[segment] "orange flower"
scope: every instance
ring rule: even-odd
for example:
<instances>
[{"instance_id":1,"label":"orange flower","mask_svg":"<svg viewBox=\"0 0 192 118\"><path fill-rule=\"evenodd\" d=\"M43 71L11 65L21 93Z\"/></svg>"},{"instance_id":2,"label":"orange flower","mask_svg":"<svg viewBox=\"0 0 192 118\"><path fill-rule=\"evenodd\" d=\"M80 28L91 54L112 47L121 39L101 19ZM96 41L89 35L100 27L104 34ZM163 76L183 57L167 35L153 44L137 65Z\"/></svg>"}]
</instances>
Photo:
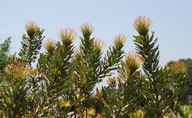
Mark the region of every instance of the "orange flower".
<instances>
[{"instance_id":1,"label":"orange flower","mask_svg":"<svg viewBox=\"0 0 192 118\"><path fill-rule=\"evenodd\" d=\"M83 23L80 27L81 31L83 34L83 36L88 36L86 35L90 36L93 32L94 30L94 26L88 23Z\"/></svg>"},{"instance_id":2,"label":"orange flower","mask_svg":"<svg viewBox=\"0 0 192 118\"><path fill-rule=\"evenodd\" d=\"M5 71L7 74L11 76L12 80L14 83L19 80L25 80L26 79L29 74L30 76L30 72L32 68L25 63L21 63L16 61L16 62L13 63L6 66Z\"/></svg>"},{"instance_id":3,"label":"orange flower","mask_svg":"<svg viewBox=\"0 0 192 118\"><path fill-rule=\"evenodd\" d=\"M125 59L125 61L128 69L129 68L132 74L134 72L144 63L144 58L136 52L134 51L130 51L126 54Z\"/></svg>"},{"instance_id":4,"label":"orange flower","mask_svg":"<svg viewBox=\"0 0 192 118\"><path fill-rule=\"evenodd\" d=\"M184 74L186 72L187 68L187 64L186 64L182 61L177 61L171 65L171 68L175 74Z\"/></svg>"},{"instance_id":5,"label":"orange flower","mask_svg":"<svg viewBox=\"0 0 192 118\"><path fill-rule=\"evenodd\" d=\"M44 41L43 44L43 45L48 52L49 52L55 49L56 45L56 41L51 39L48 39Z\"/></svg>"},{"instance_id":6,"label":"orange flower","mask_svg":"<svg viewBox=\"0 0 192 118\"><path fill-rule=\"evenodd\" d=\"M27 33L30 38L34 36L35 34L39 29L39 27L35 22L31 21L32 22L28 22L25 26Z\"/></svg>"},{"instance_id":7,"label":"orange flower","mask_svg":"<svg viewBox=\"0 0 192 118\"><path fill-rule=\"evenodd\" d=\"M145 19L147 18L144 16L140 16L135 19L137 20L135 20L133 25L134 27L140 35L146 36L150 29L152 24L151 25L151 21L150 18Z\"/></svg>"},{"instance_id":8,"label":"orange flower","mask_svg":"<svg viewBox=\"0 0 192 118\"><path fill-rule=\"evenodd\" d=\"M116 35L116 37L114 38L114 42L116 47L122 47L126 44L127 40L125 35L121 34L120 34Z\"/></svg>"},{"instance_id":9,"label":"orange flower","mask_svg":"<svg viewBox=\"0 0 192 118\"><path fill-rule=\"evenodd\" d=\"M61 40L63 44L68 45L69 45L74 42L77 38L77 34L74 29L70 28L65 28L67 29L61 29L59 34L60 40Z\"/></svg>"}]
</instances>

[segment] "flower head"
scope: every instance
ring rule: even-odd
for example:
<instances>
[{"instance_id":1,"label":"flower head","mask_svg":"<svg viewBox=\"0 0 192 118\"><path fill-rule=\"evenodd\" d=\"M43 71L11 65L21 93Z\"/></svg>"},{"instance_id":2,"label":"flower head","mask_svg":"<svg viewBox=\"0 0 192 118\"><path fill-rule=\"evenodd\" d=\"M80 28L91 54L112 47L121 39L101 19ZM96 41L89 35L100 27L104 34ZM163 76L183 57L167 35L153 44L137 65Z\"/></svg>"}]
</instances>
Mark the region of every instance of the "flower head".
<instances>
[{"instance_id":1,"label":"flower head","mask_svg":"<svg viewBox=\"0 0 192 118\"><path fill-rule=\"evenodd\" d=\"M124 46L125 45L127 41L126 36L122 34L120 34L116 35L116 37L114 38L114 42L116 47L120 47L120 48Z\"/></svg>"},{"instance_id":2,"label":"flower head","mask_svg":"<svg viewBox=\"0 0 192 118\"><path fill-rule=\"evenodd\" d=\"M99 39L94 39L92 43L94 44L91 44L95 47L92 49L97 50L100 52L104 50L105 46L105 44L103 40Z\"/></svg>"},{"instance_id":3,"label":"flower head","mask_svg":"<svg viewBox=\"0 0 192 118\"><path fill-rule=\"evenodd\" d=\"M94 26L88 23L83 23L80 27L81 31L83 34L83 36L88 36L86 35L90 36L93 32L94 30Z\"/></svg>"},{"instance_id":4,"label":"flower head","mask_svg":"<svg viewBox=\"0 0 192 118\"><path fill-rule=\"evenodd\" d=\"M12 81L13 82L15 82L19 80L25 80L28 75L30 75L31 70L32 68L25 63L21 63L16 61L16 62L13 63L6 66L5 71L10 77L11 75Z\"/></svg>"},{"instance_id":5,"label":"flower head","mask_svg":"<svg viewBox=\"0 0 192 118\"><path fill-rule=\"evenodd\" d=\"M31 21L32 22L28 22L25 26L25 28L29 37L33 37L35 34L39 29L39 27L35 22Z\"/></svg>"},{"instance_id":6,"label":"flower head","mask_svg":"<svg viewBox=\"0 0 192 118\"><path fill-rule=\"evenodd\" d=\"M69 45L74 42L77 38L77 34L74 29L68 28L64 29L61 29L59 34L60 40L61 40L63 44L68 45Z\"/></svg>"},{"instance_id":7,"label":"flower head","mask_svg":"<svg viewBox=\"0 0 192 118\"><path fill-rule=\"evenodd\" d=\"M187 64L186 64L182 61L177 61L171 65L171 68L175 74L182 74L186 72L187 68Z\"/></svg>"},{"instance_id":8,"label":"flower head","mask_svg":"<svg viewBox=\"0 0 192 118\"><path fill-rule=\"evenodd\" d=\"M140 16L136 18L133 25L134 27L140 35L146 36L150 29L152 24L150 18L145 19L147 18L144 16Z\"/></svg>"},{"instance_id":9,"label":"flower head","mask_svg":"<svg viewBox=\"0 0 192 118\"><path fill-rule=\"evenodd\" d=\"M136 71L144 62L145 61L143 57L136 52L134 51L130 51L126 54L125 59L125 60L127 68L129 68L131 72L132 73Z\"/></svg>"},{"instance_id":10,"label":"flower head","mask_svg":"<svg viewBox=\"0 0 192 118\"><path fill-rule=\"evenodd\" d=\"M49 52L50 52L55 49L56 45L56 41L51 39L48 39L44 41L43 44L44 48Z\"/></svg>"}]
</instances>

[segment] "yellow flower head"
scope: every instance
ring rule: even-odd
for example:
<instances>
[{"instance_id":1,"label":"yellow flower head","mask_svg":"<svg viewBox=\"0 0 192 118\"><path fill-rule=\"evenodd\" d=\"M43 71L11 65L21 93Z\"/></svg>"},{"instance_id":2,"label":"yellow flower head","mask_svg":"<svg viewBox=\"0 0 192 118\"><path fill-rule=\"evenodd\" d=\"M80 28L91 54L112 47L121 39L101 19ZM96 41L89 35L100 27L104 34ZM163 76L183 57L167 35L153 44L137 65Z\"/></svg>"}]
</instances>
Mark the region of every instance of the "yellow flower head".
<instances>
[{"instance_id":1,"label":"yellow flower head","mask_svg":"<svg viewBox=\"0 0 192 118\"><path fill-rule=\"evenodd\" d=\"M50 52L55 49L56 45L56 41L51 39L48 39L44 41L43 44L44 48L49 52Z\"/></svg>"},{"instance_id":2,"label":"yellow flower head","mask_svg":"<svg viewBox=\"0 0 192 118\"><path fill-rule=\"evenodd\" d=\"M90 36L93 32L94 30L94 26L88 23L83 23L80 27L81 31L83 34L83 36L88 36L86 35Z\"/></svg>"},{"instance_id":3,"label":"yellow flower head","mask_svg":"<svg viewBox=\"0 0 192 118\"><path fill-rule=\"evenodd\" d=\"M63 44L68 45L69 45L74 42L77 38L77 34L74 29L68 28L64 29L61 29L59 34L60 40L61 40Z\"/></svg>"},{"instance_id":4,"label":"yellow flower head","mask_svg":"<svg viewBox=\"0 0 192 118\"><path fill-rule=\"evenodd\" d=\"M94 39L92 43L93 47L94 45L94 50L103 51L105 47L105 45L104 41L103 41L100 39Z\"/></svg>"},{"instance_id":5,"label":"yellow flower head","mask_svg":"<svg viewBox=\"0 0 192 118\"><path fill-rule=\"evenodd\" d=\"M14 83L19 80L25 80L26 79L29 74L30 76L30 72L32 68L25 63L21 63L16 61L16 62L13 63L6 66L5 71L7 74L11 76L12 80Z\"/></svg>"},{"instance_id":6,"label":"yellow flower head","mask_svg":"<svg viewBox=\"0 0 192 118\"><path fill-rule=\"evenodd\" d=\"M145 61L143 57L141 55L134 51L130 51L126 54L125 59L126 65L128 69L130 69L131 72L135 72L144 62Z\"/></svg>"},{"instance_id":7,"label":"yellow flower head","mask_svg":"<svg viewBox=\"0 0 192 118\"><path fill-rule=\"evenodd\" d=\"M25 26L25 28L29 37L33 37L35 34L39 29L39 27L35 22L31 21L32 22L28 22Z\"/></svg>"},{"instance_id":8,"label":"yellow flower head","mask_svg":"<svg viewBox=\"0 0 192 118\"><path fill-rule=\"evenodd\" d=\"M182 61L177 61L171 65L171 68L175 74L184 74L186 72L187 68L187 64L186 64Z\"/></svg>"},{"instance_id":9,"label":"yellow flower head","mask_svg":"<svg viewBox=\"0 0 192 118\"><path fill-rule=\"evenodd\" d=\"M125 35L121 34L120 34L116 35L116 37L114 38L114 42L116 47L122 47L126 44L127 40Z\"/></svg>"},{"instance_id":10,"label":"yellow flower head","mask_svg":"<svg viewBox=\"0 0 192 118\"><path fill-rule=\"evenodd\" d=\"M140 35L146 36L150 29L152 25L150 18L145 19L147 18L144 16L140 16L136 18L133 25L134 27Z\"/></svg>"}]
</instances>

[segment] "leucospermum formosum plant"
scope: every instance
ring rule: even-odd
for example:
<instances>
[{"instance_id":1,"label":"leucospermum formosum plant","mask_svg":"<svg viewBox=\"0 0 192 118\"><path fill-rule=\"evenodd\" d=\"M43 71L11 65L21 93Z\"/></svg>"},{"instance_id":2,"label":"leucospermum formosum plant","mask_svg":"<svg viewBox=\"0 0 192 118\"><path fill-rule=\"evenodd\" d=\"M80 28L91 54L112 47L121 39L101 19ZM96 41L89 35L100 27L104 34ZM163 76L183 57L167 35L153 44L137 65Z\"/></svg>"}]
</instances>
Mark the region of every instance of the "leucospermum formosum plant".
<instances>
[{"instance_id":1,"label":"leucospermum formosum plant","mask_svg":"<svg viewBox=\"0 0 192 118\"><path fill-rule=\"evenodd\" d=\"M34 70L28 65L25 63L15 62L6 66L5 71L6 74L5 79L1 84L0 88L1 92L0 96L1 104L0 109L3 115L2 117L14 118L25 117L29 117L30 107L28 100L28 96L30 96L32 91L31 86L30 88L29 82L28 80L33 78L37 73L36 74L36 70Z\"/></svg>"},{"instance_id":2,"label":"leucospermum formosum plant","mask_svg":"<svg viewBox=\"0 0 192 118\"><path fill-rule=\"evenodd\" d=\"M168 109L172 109L174 112L174 109L170 108L171 104L171 102L176 96L173 97L172 95L174 92L171 88L171 87L176 88L170 85L172 81L171 78L171 71L172 70L167 67L161 68L159 66L159 46L156 46L157 39L158 38L154 39L154 31L150 37L148 33L149 32L151 25L151 20L148 18L147 20L145 16L141 16L136 19L134 23L134 27L137 31L139 34L139 36L134 36L135 40L134 41L136 46L136 50L142 55L145 60L144 64L142 66L143 70L145 74L145 78L143 84L142 92L144 99L144 103L147 117L162 117L163 114L167 112ZM172 102L173 105L178 104ZM181 88L181 87L182 86L178 87Z\"/></svg>"},{"instance_id":3,"label":"leucospermum formosum plant","mask_svg":"<svg viewBox=\"0 0 192 118\"><path fill-rule=\"evenodd\" d=\"M104 110L102 114L106 117L116 117L120 118L129 117L133 117L134 111L137 111L139 102L139 97L141 89L140 87L141 85L141 80L142 76L139 70L138 69L143 63L144 61L141 55L137 54L136 52L130 51L125 57L125 61L121 61L121 65L118 70L118 74L119 76L117 78L113 77L114 78L109 77L108 84L110 86L106 87L101 87L103 88L99 91L97 88L97 93L96 98L102 105L103 103L103 108Z\"/></svg>"},{"instance_id":4,"label":"leucospermum formosum plant","mask_svg":"<svg viewBox=\"0 0 192 118\"><path fill-rule=\"evenodd\" d=\"M25 59L28 64L31 65L35 60L36 58L37 60L37 55L39 54L39 50L40 50L42 45L42 41L44 38L43 34L44 30L45 29L40 29L38 25L35 22L31 21L32 22L28 22L25 27L26 29L27 34L23 34L22 40L24 40L20 43L22 44L22 48L20 49L19 56Z\"/></svg>"},{"instance_id":5,"label":"leucospermum formosum plant","mask_svg":"<svg viewBox=\"0 0 192 118\"><path fill-rule=\"evenodd\" d=\"M106 56L102 57L103 56L104 42L98 39L95 39L92 35L94 28L91 24L85 23L80 27L83 35L84 36L80 37L81 41L80 47L80 51L73 56L79 58L74 58L73 63L74 65L72 77L74 81L74 85L76 89L75 93L75 99L74 103L77 103L75 107L77 108L75 114L77 114L81 116L81 112L85 109L85 117L88 117L88 110L89 104L91 104L89 99L93 93L93 89L97 83L101 82L103 77L109 76L111 75L111 71L116 70L120 63L120 61L123 57L124 52L122 49L126 42L126 39L124 35L118 35L114 41L114 45L110 47L108 51L107 52ZM84 102L79 102L82 101Z\"/></svg>"},{"instance_id":6,"label":"leucospermum formosum plant","mask_svg":"<svg viewBox=\"0 0 192 118\"><path fill-rule=\"evenodd\" d=\"M173 99L171 99L171 103L170 106L174 113L180 112L179 111L180 106L183 104L183 93L185 88L186 90L186 84L188 80L187 79L186 70L187 72L187 64L183 63L185 62L179 61L177 61L171 65L172 73L172 91L171 95Z\"/></svg>"},{"instance_id":7,"label":"leucospermum formosum plant","mask_svg":"<svg viewBox=\"0 0 192 118\"><path fill-rule=\"evenodd\" d=\"M41 82L43 92L41 93L44 95L42 100L41 101L41 106L44 106L49 107L52 109L47 109L47 112L45 109L46 113L45 111L43 116L52 115L56 117L62 117L66 114L64 113L67 111L62 109L63 105L59 102L64 101L68 102L68 98L64 91L67 88L66 81L69 80L70 74L70 68L73 51L74 47L73 42L76 40L77 36L76 32L72 29L68 28L64 29L61 29L59 33L59 37L61 42L57 42L57 43L53 40L49 39L44 42L44 46L47 51L47 52L41 54L40 57L38 65L39 70L41 75L43 79L42 84ZM42 111L43 110L40 110L45 108L43 107L38 111Z\"/></svg>"}]
</instances>

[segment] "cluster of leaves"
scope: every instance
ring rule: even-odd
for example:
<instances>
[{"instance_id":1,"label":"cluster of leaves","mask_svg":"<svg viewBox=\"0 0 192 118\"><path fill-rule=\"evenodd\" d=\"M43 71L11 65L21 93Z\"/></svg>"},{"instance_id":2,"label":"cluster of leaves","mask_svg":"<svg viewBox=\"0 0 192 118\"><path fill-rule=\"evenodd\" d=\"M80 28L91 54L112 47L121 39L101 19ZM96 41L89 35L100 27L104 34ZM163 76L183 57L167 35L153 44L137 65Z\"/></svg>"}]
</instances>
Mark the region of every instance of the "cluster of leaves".
<instances>
[{"instance_id":1,"label":"cluster of leaves","mask_svg":"<svg viewBox=\"0 0 192 118\"><path fill-rule=\"evenodd\" d=\"M8 55L10 43L9 37L0 47L1 60L0 93L0 117L16 118L23 117L29 117L33 118L40 117L55 117L59 118L74 117L95 117L100 118L104 117L109 118L115 117L120 118L130 117L134 118L153 117L162 117L166 115L171 111L171 113L175 114L182 111L182 115L187 116L190 112L189 107L180 107L183 103L182 94L185 88L184 87L188 81L186 75L187 65L180 61L174 63L169 67L160 68L159 63L159 49L156 45L158 38L154 39L154 31L150 37L148 32L149 32L151 25L151 20L141 16L136 19L134 26L138 32L140 36L134 36L135 39L136 51L130 51L125 55L123 48L126 42L126 37L121 34L117 35L114 39L114 45L111 45L104 56L104 49L105 45L103 41L92 36L94 28L91 24L85 23L80 27L82 35L79 37L81 41L79 48L75 48L73 43L78 37L75 31L71 28L61 29L59 33L59 37L60 41L56 42L55 40L49 39L45 40L43 44L46 50L44 53L40 53L36 69L31 68L32 63L37 59L44 37L43 35L44 29L38 28L40 27L33 22L29 22L26 26L26 32L28 33L23 35L22 47L19 53L19 58L14 55ZM108 77L108 86L102 87L102 90L96 89L96 96L94 93L94 87L106 77ZM111 77L115 69L119 75L116 77ZM138 68L142 66L143 72ZM124 55L125 59L123 60Z\"/></svg>"}]
</instances>

